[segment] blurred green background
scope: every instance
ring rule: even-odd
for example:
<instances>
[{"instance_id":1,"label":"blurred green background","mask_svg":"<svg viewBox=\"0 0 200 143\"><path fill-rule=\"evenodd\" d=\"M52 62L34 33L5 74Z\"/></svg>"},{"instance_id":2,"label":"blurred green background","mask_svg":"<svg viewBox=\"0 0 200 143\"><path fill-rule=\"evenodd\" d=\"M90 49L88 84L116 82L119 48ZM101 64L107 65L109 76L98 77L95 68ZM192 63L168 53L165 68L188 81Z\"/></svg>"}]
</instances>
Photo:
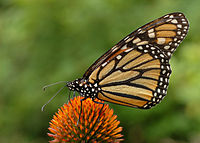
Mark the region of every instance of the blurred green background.
<instances>
[{"instance_id":1,"label":"blurred green background","mask_svg":"<svg viewBox=\"0 0 200 143\"><path fill-rule=\"evenodd\" d=\"M49 123L53 115L62 104L67 101L68 93L66 89L46 107L46 112L41 112L41 107L63 85L57 85L50 88L45 92L41 91L44 85L60 81L70 81L82 76L86 69L99 57L125 36L140 26L165 14L179 11L184 13L190 22L190 27L189 34L175 53L171 60L172 72L168 94L160 104L150 110L141 110L110 104L121 123L123 131L125 142L130 143L200 143L200 34L200 30L199 26L200 20L200 0L126 0L73 0L1 0L0 3L0 143L41 143L46 142L51 139L47 135Z\"/></svg>"}]
</instances>

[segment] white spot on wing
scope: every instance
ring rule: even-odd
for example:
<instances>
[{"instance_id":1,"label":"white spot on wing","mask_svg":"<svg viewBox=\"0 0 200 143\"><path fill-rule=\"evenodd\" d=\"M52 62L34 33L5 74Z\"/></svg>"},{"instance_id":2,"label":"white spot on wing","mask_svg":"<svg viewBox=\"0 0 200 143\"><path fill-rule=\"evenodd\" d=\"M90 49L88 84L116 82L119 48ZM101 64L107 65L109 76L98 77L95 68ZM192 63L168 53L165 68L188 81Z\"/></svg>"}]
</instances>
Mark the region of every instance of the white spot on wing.
<instances>
[{"instance_id":1,"label":"white spot on wing","mask_svg":"<svg viewBox=\"0 0 200 143\"><path fill-rule=\"evenodd\" d=\"M154 31L153 27L152 29L148 30L148 34L149 33L155 32Z\"/></svg>"},{"instance_id":2,"label":"white spot on wing","mask_svg":"<svg viewBox=\"0 0 200 143\"><path fill-rule=\"evenodd\" d=\"M126 44L120 49L124 50L122 49L127 49L127 45Z\"/></svg>"},{"instance_id":3,"label":"white spot on wing","mask_svg":"<svg viewBox=\"0 0 200 143\"><path fill-rule=\"evenodd\" d=\"M117 50L118 48L114 46L112 49L113 52Z\"/></svg>"},{"instance_id":4,"label":"white spot on wing","mask_svg":"<svg viewBox=\"0 0 200 143\"><path fill-rule=\"evenodd\" d=\"M168 45L163 48L167 50L171 47L169 45Z\"/></svg>"},{"instance_id":5,"label":"white spot on wing","mask_svg":"<svg viewBox=\"0 0 200 143\"><path fill-rule=\"evenodd\" d=\"M149 38L155 38L155 33L153 32L154 33L150 33L148 34Z\"/></svg>"},{"instance_id":6,"label":"white spot on wing","mask_svg":"<svg viewBox=\"0 0 200 143\"><path fill-rule=\"evenodd\" d=\"M148 44L148 41L143 41L136 44L137 45L144 45Z\"/></svg>"},{"instance_id":7,"label":"white spot on wing","mask_svg":"<svg viewBox=\"0 0 200 143\"><path fill-rule=\"evenodd\" d=\"M119 60L120 60L122 56L120 55L119 54L116 58Z\"/></svg>"},{"instance_id":8,"label":"white spot on wing","mask_svg":"<svg viewBox=\"0 0 200 143\"><path fill-rule=\"evenodd\" d=\"M173 19L167 19L166 22L168 22L172 20Z\"/></svg>"},{"instance_id":9,"label":"white spot on wing","mask_svg":"<svg viewBox=\"0 0 200 143\"><path fill-rule=\"evenodd\" d=\"M124 38L124 42L125 41L130 37L128 36Z\"/></svg>"},{"instance_id":10,"label":"white spot on wing","mask_svg":"<svg viewBox=\"0 0 200 143\"><path fill-rule=\"evenodd\" d=\"M181 31L178 31L177 34L180 35L181 35Z\"/></svg>"},{"instance_id":11,"label":"white spot on wing","mask_svg":"<svg viewBox=\"0 0 200 143\"><path fill-rule=\"evenodd\" d=\"M108 62L106 62L102 64L103 67L108 64L106 63Z\"/></svg>"},{"instance_id":12,"label":"white spot on wing","mask_svg":"<svg viewBox=\"0 0 200 143\"><path fill-rule=\"evenodd\" d=\"M164 38L157 38L157 44L161 44L160 45L165 43L166 39Z\"/></svg>"},{"instance_id":13,"label":"white spot on wing","mask_svg":"<svg viewBox=\"0 0 200 143\"><path fill-rule=\"evenodd\" d=\"M177 25L178 28L182 28L182 25L180 24Z\"/></svg>"},{"instance_id":14,"label":"white spot on wing","mask_svg":"<svg viewBox=\"0 0 200 143\"><path fill-rule=\"evenodd\" d=\"M125 42L127 43L131 41L134 37L131 37L127 39L126 40Z\"/></svg>"},{"instance_id":15,"label":"white spot on wing","mask_svg":"<svg viewBox=\"0 0 200 143\"><path fill-rule=\"evenodd\" d=\"M166 16L163 17L165 18L170 17L168 16L170 15L166 15Z\"/></svg>"},{"instance_id":16,"label":"white spot on wing","mask_svg":"<svg viewBox=\"0 0 200 143\"><path fill-rule=\"evenodd\" d=\"M164 55L162 54L160 54L160 57L164 58Z\"/></svg>"},{"instance_id":17,"label":"white spot on wing","mask_svg":"<svg viewBox=\"0 0 200 143\"><path fill-rule=\"evenodd\" d=\"M171 22L176 24L177 23L179 22L175 19L174 18Z\"/></svg>"},{"instance_id":18,"label":"white spot on wing","mask_svg":"<svg viewBox=\"0 0 200 143\"><path fill-rule=\"evenodd\" d=\"M134 48L129 48L124 52L128 52L132 50Z\"/></svg>"},{"instance_id":19,"label":"white spot on wing","mask_svg":"<svg viewBox=\"0 0 200 143\"><path fill-rule=\"evenodd\" d=\"M139 46L138 49L143 50L143 47L141 46Z\"/></svg>"},{"instance_id":20,"label":"white spot on wing","mask_svg":"<svg viewBox=\"0 0 200 143\"><path fill-rule=\"evenodd\" d=\"M133 40L133 42L134 44L140 42L142 40L139 38L137 38Z\"/></svg>"}]
</instances>

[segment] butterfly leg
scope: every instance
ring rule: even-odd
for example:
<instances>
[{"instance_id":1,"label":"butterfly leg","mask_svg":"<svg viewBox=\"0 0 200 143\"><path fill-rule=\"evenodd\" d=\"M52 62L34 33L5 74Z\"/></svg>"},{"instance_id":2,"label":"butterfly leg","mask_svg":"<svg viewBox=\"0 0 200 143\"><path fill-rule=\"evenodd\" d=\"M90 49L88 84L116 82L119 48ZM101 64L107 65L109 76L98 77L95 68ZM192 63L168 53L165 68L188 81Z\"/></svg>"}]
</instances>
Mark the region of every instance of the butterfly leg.
<instances>
[{"instance_id":1,"label":"butterfly leg","mask_svg":"<svg viewBox=\"0 0 200 143\"><path fill-rule=\"evenodd\" d=\"M98 119L99 121L99 118L103 108L104 108L105 103L94 101L96 100L92 99L93 102L97 104L102 104L102 106L99 112Z\"/></svg>"},{"instance_id":2,"label":"butterfly leg","mask_svg":"<svg viewBox=\"0 0 200 143\"><path fill-rule=\"evenodd\" d=\"M71 91L69 91L68 102L72 105L70 100L71 98Z\"/></svg>"},{"instance_id":3,"label":"butterfly leg","mask_svg":"<svg viewBox=\"0 0 200 143\"><path fill-rule=\"evenodd\" d=\"M74 99L76 95L74 90L72 99Z\"/></svg>"},{"instance_id":4,"label":"butterfly leg","mask_svg":"<svg viewBox=\"0 0 200 143\"><path fill-rule=\"evenodd\" d=\"M94 99L91 100L97 104L103 104L104 106L104 103L95 101Z\"/></svg>"},{"instance_id":5,"label":"butterfly leg","mask_svg":"<svg viewBox=\"0 0 200 143\"><path fill-rule=\"evenodd\" d=\"M79 117L77 122L77 126L78 124L81 116L82 110L82 102L87 99L86 97L80 100L81 102L80 112Z\"/></svg>"}]
</instances>

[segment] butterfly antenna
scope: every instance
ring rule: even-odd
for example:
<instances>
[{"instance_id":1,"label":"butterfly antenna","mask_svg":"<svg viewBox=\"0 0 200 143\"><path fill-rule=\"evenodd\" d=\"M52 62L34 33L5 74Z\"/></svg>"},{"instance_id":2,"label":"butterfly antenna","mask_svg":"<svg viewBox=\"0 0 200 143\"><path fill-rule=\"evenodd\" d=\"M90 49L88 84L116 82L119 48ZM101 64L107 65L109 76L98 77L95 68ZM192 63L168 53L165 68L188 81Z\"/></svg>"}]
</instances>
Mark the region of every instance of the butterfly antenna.
<instances>
[{"instance_id":1,"label":"butterfly antenna","mask_svg":"<svg viewBox=\"0 0 200 143\"><path fill-rule=\"evenodd\" d=\"M51 102L53 98L55 98L58 94L65 86L64 86L58 90L54 96L49 99L47 103L46 103L42 106L41 111L43 112L46 105Z\"/></svg>"},{"instance_id":2,"label":"butterfly antenna","mask_svg":"<svg viewBox=\"0 0 200 143\"><path fill-rule=\"evenodd\" d=\"M67 83L67 81L60 81L55 83L54 83L44 86L43 89L45 92L46 88L47 88L54 85L62 83Z\"/></svg>"}]
</instances>

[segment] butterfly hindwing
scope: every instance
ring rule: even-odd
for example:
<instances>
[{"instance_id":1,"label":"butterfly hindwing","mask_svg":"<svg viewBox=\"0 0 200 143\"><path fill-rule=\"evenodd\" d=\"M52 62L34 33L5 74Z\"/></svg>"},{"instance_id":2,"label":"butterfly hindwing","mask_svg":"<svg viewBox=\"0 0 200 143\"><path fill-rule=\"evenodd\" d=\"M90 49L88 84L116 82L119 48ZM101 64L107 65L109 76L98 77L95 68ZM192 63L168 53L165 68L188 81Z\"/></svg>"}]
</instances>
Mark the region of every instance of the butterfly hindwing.
<instances>
[{"instance_id":1,"label":"butterfly hindwing","mask_svg":"<svg viewBox=\"0 0 200 143\"><path fill-rule=\"evenodd\" d=\"M99 99L119 104L133 107L144 108L149 108L159 103L166 94L169 81L169 77L171 73L170 65L169 65L167 57L157 48L150 45L144 45L134 48L130 48L118 55L108 63L103 65L95 70L94 74L92 74L90 78L94 80L99 81L99 87L101 88L101 92L97 96Z\"/></svg>"}]
</instances>

